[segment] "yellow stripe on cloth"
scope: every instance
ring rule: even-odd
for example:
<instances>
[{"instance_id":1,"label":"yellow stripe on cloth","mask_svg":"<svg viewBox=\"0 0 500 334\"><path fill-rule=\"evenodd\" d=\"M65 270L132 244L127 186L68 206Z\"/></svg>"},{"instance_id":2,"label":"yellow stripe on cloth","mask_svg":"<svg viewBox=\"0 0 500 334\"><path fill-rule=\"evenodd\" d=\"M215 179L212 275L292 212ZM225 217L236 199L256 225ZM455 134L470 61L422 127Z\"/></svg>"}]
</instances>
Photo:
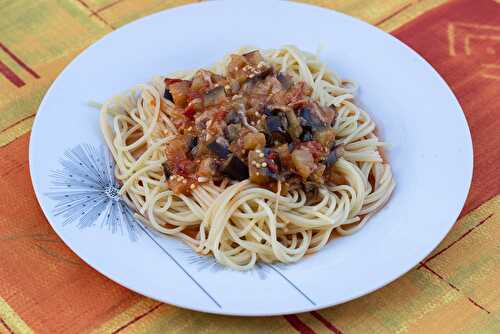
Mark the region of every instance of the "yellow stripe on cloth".
<instances>
[{"instance_id":1,"label":"yellow stripe on cloth","mask_svg":"<svg viewBox=\"0 0 500 334\"><path fill-rule=\"evenodd\" d=\"M4 299L0 297L0 327L1 333L5 332L9 334L15 333L30 334L34 332L23 320L8 304Z\"/></svg>"}]
</instances>

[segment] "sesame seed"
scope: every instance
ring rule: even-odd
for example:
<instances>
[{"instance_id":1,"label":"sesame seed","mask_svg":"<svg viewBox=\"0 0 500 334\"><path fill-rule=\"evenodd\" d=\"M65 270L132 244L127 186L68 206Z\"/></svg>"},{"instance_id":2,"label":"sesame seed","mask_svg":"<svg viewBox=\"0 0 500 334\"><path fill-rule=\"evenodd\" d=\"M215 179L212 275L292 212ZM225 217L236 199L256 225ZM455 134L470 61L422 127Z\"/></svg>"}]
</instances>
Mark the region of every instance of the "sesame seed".
<instances>
[{"instance_id":1,"label":"sesame seed","mask_svg":"<svg viewBox=\"0 0 500 334\"><path fill-rule=\"evenodd\" d=\"M264 162L260 165L264 168L266 168L267 167L267 163L265 162Z\"/></svg>"},{"instance_id":2,"label":"sesame seed","mask_svg":"<svg viewBox=\"0 0 500 334\"><path fill-rule=\"evenodd\" d=\"M227 90L230 90L231 86L230 88L230 85L226 85L223 87Z\"/></svg>"},{"instance_id":3,"label":"sesame seed","mask_svg":"<svg viewBox=\"0 0 500 334\"><path fill-rule=\"evenodd\" d=\"M260 149L256 149L255 152L257 153L261 153L261 150Z\"/></svg>"},{"instance_id":4,"label":"sesame seed","mask_svg":"<svg viewBox=\"0 0 500 334\"><path fill-rule=\"evenodd\" d=\"M198 182L202 183L203 182L207 182L208 180L208 178L206 177L199 177L197 178Z\"/></svg>"},{"instance_id":5,"label":"sesame seed","mask_svg":"<svg viewBox=\"0 0 500 334\"><path fill-rule=\"evenodd\" d=\"M169 178L169 180L174 180L174 176L172 174Z\"/></svg>"},{"instance_id":6,"label":"sesame seed","mask_svg":"<svg viewBox=\"0 0 500 334\"><path fill-rule=\"evenodd\" d=\"M184 184L187 184L187 180L183 179L185 180L182 180L183 185Z\"/></svg>"},{"instance_id":7,"label":"sesame seed","mask_svg":"<svg viewBox=\"0 0 500 334\"><path fill-rule=\"evenodd\" d=\"M259 116L260 115L259 112L256 111L254 112L255 116Z\"/></svg>"},{"instance_id":8,"label":"sesame seed","mask_svg":"<svg viewBox=\"0 0 500 334\"><path fill-rule=\"evenodd\" d=\"M258 176L261 174L258 172L256 172L255 175Z\"/></svg>"},{"instance_id":9,"label":"sesame seed","mask_svg":"<svg viewBox=\"0 0 500 334\"><path fill-rule=\"evenodd\" d=\"M250 79L254 77L255 77L255 73L254 75L253 73L249 75L249 77Z\"/></svg>"},{"instance_id":10,"label":"sesame seed","mask_svg":"<svg viewBox=\"0 0 500 334\"><path fill-rule=\"evenodd\" d=\"M264 153L259 153L259 157L262 158L264 158Z\"/></svg>"},{"instance_id":11,"label":"sesame seed","mask_svg":"<svg viewBox=\"0 0 500 334\"><path fill-rule=\"evenodd\" d=\"M195 189L196 185L195 187L195 184L191 184L190 187L190 189Z\"/></svg>"}]
</instances>

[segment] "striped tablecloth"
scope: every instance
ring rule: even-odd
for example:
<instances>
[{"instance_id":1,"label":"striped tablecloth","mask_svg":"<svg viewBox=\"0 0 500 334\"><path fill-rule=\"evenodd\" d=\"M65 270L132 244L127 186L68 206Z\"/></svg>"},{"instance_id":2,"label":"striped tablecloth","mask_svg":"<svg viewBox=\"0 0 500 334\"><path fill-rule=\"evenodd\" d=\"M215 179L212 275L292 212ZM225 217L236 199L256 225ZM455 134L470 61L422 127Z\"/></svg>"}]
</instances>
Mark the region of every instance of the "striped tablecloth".
<instances>
[{"instance_id":1,"label":"striped tablecloth","mask_svg":"<svg viewBox=\"0 0 500 334\"><path fill-rule=\"evenodd\" d=\"M391 284L366 296L339 306L314 312L269 318L244 318L210 315L181 309L140 296L116 284L94 271L67 248L55 234L41 212L31 186L28 164L28 138L38 105L49 86L66 64L91 43L113 30L135 19L163 9L191 2L183 0L0 0L0 305L0 333L154 333L290 333L500 333L500 7L499 0L395 0L381 1L359 0L310 0L306 2L344 12L367 21L389 32L412 47L431 63L449 83L460 101L470 125L474 146L474 173L471 191L460 217L449 235L429 257L408 273Z\"/></svg>"}]
</instances>

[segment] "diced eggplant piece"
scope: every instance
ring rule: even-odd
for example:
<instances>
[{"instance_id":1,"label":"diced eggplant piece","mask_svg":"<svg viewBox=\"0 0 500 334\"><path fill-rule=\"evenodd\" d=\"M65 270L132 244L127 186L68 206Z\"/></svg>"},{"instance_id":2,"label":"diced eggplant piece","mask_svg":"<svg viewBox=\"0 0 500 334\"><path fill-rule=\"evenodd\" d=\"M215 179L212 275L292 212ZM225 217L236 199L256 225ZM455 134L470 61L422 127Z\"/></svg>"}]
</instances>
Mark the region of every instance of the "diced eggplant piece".
<instances>
[{"instance_id":1,"label":"diced eggplant piece","mask_svg":"<svg viewBox=\"0 0 500 334\"><path fill-rule=\"evenodd\" d=\"M206 92L203 97L204 106L207 107L219 104L227 100L224 88L223 86L218 86Z\"/></svg>"},{"instance_id":2,"label":"diced eggplant piece","mask_svg":"<svg viewBox=\"0 0 500 334\"><path fill-rule=\"evenodd\" d=\"M224 130L225 135L227 139L231 142L235 141L239 137L241 130L241 124L229 124Z\"/></svg>"},{"instance_id":3,"label":"diced eggplant piece","mask_svg":"<svg viewBox=\"0 0 500 334\"><path fill-rule=\"evenodd\" d=\"M171 94L169 89L167 88L165 88L164 94L164 98L172 102L174 101L173 98L172 94Z\"/></svg>"},{"instance_id":4,"label":"diced eggplant piece","mask_svg":"<svg viewBox=\"0 0 500 334\"><path fill-rule=\"evenodd\" d=\"M228 124L233 124L240 123L241 121L240 116L236 111L232 111L228 113L227 113L225 117L225 122Z\"/></svg>"},{"instance_id":5,"label":"diced eggplant piece","mask_svg":"<svg viewBox=\"0 0 500 334\"><path fill-rule=\"evenodd\" d=\"M166 162L165 161L162 165L163 170L164 174L167 179L170 177L171 173L171 172Z\"/></svg>"},{"instance_id":6,"label":"diced eggplant piece","mask_svg":"<svg viewBox=\"0 0 500 334\"><path fill-rule=\"evenodd\" d=\"M311 109L305 107L299 110L299 119L302 126L308 127L314 130L317 128L322 127L325 125L312 113Z\"/></svg>"},{"instance_id":7,"label":"diced eggplant piece","mask_svg":"<svg viewBox=\"0 0 500 334\"><path fill-rule=\"evenodd\" d=\"M314 139L324 146L324 147L331 148L335 141L335 132L333 128L325 127L326 128L321 128L317 130L314 134Z\"/></svg>"},{"instance_id":8,"label":"diced eggplant piece","mask_svg":"<svg viewBox=\"0 0 500 334\"><path fill-rule=\"evenodd\" d=\"M287 119L281 115L278 116L268 116L265 123L266 125L266 130L269 137L271 143L274 143L274 141L283 142L290 142L290 137L287 131L288 123Z\"/></svg>"},{"instance_id":9,"label":"diced eggplant piece","mask_svg":"<svg viewBox=\"0 0 500 334\"><path fill-rule=\"evenodd\" d=\"M248 76L242 68L249 64L243 56L234 54L230 56L230 61L227 67L228 73L228 77L232 79L235 79L240 84L247 80Z\"/></svg>"},{"instance_id":10,"label":"diced eggplant piece","mask_svg":"<svg viewBox=\"0 0 500 334\"><path fill-rule=\"evenodd\" d=\"M264 79L269 75L273 73L273 69L271 66L267 66L266 64L266 67L258 68L258 72L254 78L255 79L260 80Z\"/></svg>"},{"instance_id":11,"label":"diced eggplant piece","mask_svg":"<svg viewBox=\"0 0 500 334\"><path fill-rule=\"evenodd\" d=\"M337 160L336 150L334 149L332 149L328 155L325 161L326 166L329 167L333 165Z\"/></svg>"},{"instance_id":12,"label":"diced eggplant piece","mask_svg":"<svg viewBox=\"0 0 500 334\"><path fill-rule=\"evenodd\" d=\"M189 135L186 140L187 144L188 151L192 151L198 144L198 137Z\"/></svg>"},{"instance_id":13,"label":"diced eggplant piece","mask_svg":"<svg viewBox=\"0 0 500 334\"><path fill-rule=\"evenodd\" d=\"M275 115L274 109L269 106L265 106L262 112L262 114L266 115L267 116L271 116Z\"/></svg>"},{"instance_id":14,"label":"diced eggplant piece","mask_svg":"<svg viewBox=\"0 0 500 334\"><path fill-rule=\"evenodd\" d=\"M232 179L241 181L247 179L249 176L248 168L243 161L233 154L230 154L222 166L221 171Z\"/></svg>"},{"instance_id":15,"label":"diced eggplant piece","mask_svg":"<svg viewBox=\"0 0 500 334\"><path fill-rule=\"evenodd\" d=\"M191 149L190 154L191 157L200 157L205 155L208 151L207 145L204 143L199 142L196 146Z\"/></svg>"},{"instance_id":16,"label":"diced eggplant piece","mask_svg":"<svg viewBox=\"0 0 500 334\"><path fill-rule=\"evenodd\" d=\"M246 60L248 62L253 65L257 65L262 62L264 61L264 60L259 50L254 50L256 51L253 51L243 54L243 56Z\"/></svg>"},{"instance_id":17,"label":"diced eggplant piece","mask_svg":"<svg viewBox=\"0 0 500 334\"><path fill-rule=\"evenodd\" d=\"M285 125L283 121L283 118L279 116L270 116L266 118L266 120L267 130L271 133L277 132L280 133L285 133Z\"/></svg>"},{"instance_id":18,"label":"diced eggplant piece","mask_svg":"<svg viewBox=\"0 0 500 334\"><path fill-rule=\"evenodd\" d=\"M204 70L199 70L194 74L191 85L191 90L195 91L196 92L200 92L206 88L209 87L209 83L205 79L206 75L204 74Z\"/></svg>"},{"instance_id":19,"label":"diced eggplant piece","mask_svg":"<svg viewBox=\"0 0 500 334\"><path fill-rule=\"evenodd\" d=\"M308 149L295 149L292 153L292 161L296 171L303 179L307 179L312 172L315 168L315 165L313 157L311 153Z\"/></svg>"},{"instance_id":20,"label":"diced eggplant piece","mask_svg":"<svg viewBox=\"0 0 500 334\"><path fill-rule=\"evenodd\" d=\"M244 149L249 150L253 150L258 148L262 148L264 147L266 143L266 139L264 134L259 132L257 133L251 132L247 134L246 134L243 139L243 145Z\"/></svg>"},{"instance_id":21,"label":"diced eggplant piece","mask_svg":"<svg viewBox=\"0 0 500 334\"><path fill-rule=\"evenodd\" d=\"M292 86L293 82L291 76L288 75L284 73L280 72L280 74L279 72L276 78L281 84L284 90L287 90Z\"/></svg>"},{"instance_id":22,"label":"diced eggplant piece","mask_svg":"<svg viewBox=\"0 0 500 334\"><path fill-rule=\"evenodd\" d=\"M304 127L304 130L300 137L300 140L303 142L311 141L314 139L314 135L313 134L311 128L307 127Z\"/></svg>"},{"instance_id":23,"label":"diced eggplant piece","mask_svg":"<svg viewBox=\"0 0 500 334\"><path fill-rule=\"evenodd\" d=\"M190 82L188 81L177 81L179 82L175 82L168 85L168 89L173 98L173 100L176 106L184 108L187 106L187 102L190 89Z\"/></svg>"},{"instance_id":24,"label":"diced eggplant piece","mask_svg":"<svg viewBox=\"0 0 500 334\"><path fill-rule=\"evenodd\" d=\"M226 158L227 158L230 152L229 151L228 146L221 144L215 140L213 141L207 145L208 149L209 149L213 152L218 156L225 159Z\"/></svg>"}]
</instances>

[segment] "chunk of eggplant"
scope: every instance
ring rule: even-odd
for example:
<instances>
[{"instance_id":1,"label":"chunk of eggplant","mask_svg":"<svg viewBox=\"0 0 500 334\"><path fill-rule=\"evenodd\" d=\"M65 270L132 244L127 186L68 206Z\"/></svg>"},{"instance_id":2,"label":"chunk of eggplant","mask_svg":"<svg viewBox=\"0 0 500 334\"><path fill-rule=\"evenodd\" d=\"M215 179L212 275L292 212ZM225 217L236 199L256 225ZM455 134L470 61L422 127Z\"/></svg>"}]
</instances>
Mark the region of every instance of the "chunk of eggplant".
<instances>
[{"instance_id":1,"label":"chunk of eggplant","mask_svg":"<svg viewBox=\"0 0 500 334\"><path fill-rule=\"evenodd\" d=\"M256 50L243 54L243 56L246 60L248 62L253 65L258 65L259 63L264 61L264 60L259 50Z\"/></svg>"},{"instance_id":2,"label":"chunk of eggplant","mask_svg":"<svg viewBox=\"0 0 500 334\"><path fill-rule=\"evenodd\" d=\"M227 113L225 117L225 122L228 124L233 124L240 123L241 121L240 115L235 111L230 111L232 112Z\"/></svg>"},{"instance_id":3,"label":"chunk of eggplant","mask_svg":"<svg viewBox=\"0 0 500 334\"><path fill-rule=\"evenodd\" d=\"M186 140L188 151L192 151L198 144L198 137L190 135L188 135L186 139Z\"/></svg>"},{"instance_id":4,"label":"chunk of eggplant","mask_svg":"<svg viewBox=\"0 0 500 334\"><path fill-rule=\"evenodd\" d=\"M172 102L174 101L173 98L172 94L171 94L169 89L167 88L165 88L164 95L163 95L165 99L170 101Z\"/></svg>"},{"instance_id":5,"label":"chunk of eggplant","mask_svg":"<svg viewBox=\"0 0 500 334\"><path fill-rule=\"evenodd\" d=\"M162 165L163 171L166 178L167 179L169 178L172 173L171 172L169 168L167 163L165 161Z\"/></svg>"},{"instance_id":6,"label":"chunk of eggplant","mask_svg":"<svg viewBox=\"0 0 500 334\"><path fill-rule=\"evenodd\" d=\"M233 154L230 154L222 166L221 171L232 179L241 181L247 179L249 176L248 167L243 161Z\"/></svg>"},{"instance_id":7,"label":"chunk of eggplant","mask_svg":"<svg viewBox=\"0 0 500 334\"><path fill-rule=\"evenodd\" d=\"M335 149L332 149L328 155L325 161L326 166L329 167L333 165L337 160L337 156L336 151Z\"/></svg>"},{"instance_id":8,"label":"chunk of eggplant","mask_svg":"<svg viewBox=\"0 0 500 334\"><path fill-rule=\"evenodd\" d=\"M290 137L287 131L288 126L288 122L286 118L281 115L276 116L270 116L266 117L266 121L265 122L266 126L266 130L270 142L273 143L277 141L281 143L286 142L291 142Z\"/></svg>"},{"instance_id":9,"label":"chunk of eggplant","mask_svg":"<svg viewBox=\"0 0 500 334\"><path fill-rule=\"evenodd\" d=\"M279 72L276 77L277 79L281 84L284 90L287 90L292 86L293 82L291 76L281 72Z\"/></svg>"},{"instance_id":10,"label":"chunk of eggplant","mask_svg":"<svg viewBox=\"0 0 500 334\"><path fill-rule=\"evenodd\" d=\"M227 158L230 152L227 146L218 142L219 141L214 140L207 145L207 148L213 152L218 156L225 159Z\"/></svg>"},{"instance_id":11,"label":"chunk of eggplant","mask_svg":"<svg viewBox=\"0 0 500 334\"><path fill-rule=\"evenodd\" d=\"M239 136L241 131L241 124L229 124L224 130L225 137L227 138L229 142L232 142L238 139Z\"/></svg>"},{"instance_id":12,"label":"chunk of eggplant","mask_svg":"<svg viewBox=\"0 0 500 334\"><path fill-rule=\"evenodd\" d=\"M203 99L204 107L207 107L219 104L227 100L224 88L223 86L217 86L212 89L208 90L203 96Z\"/></svg>"},{"instance_id":13,"label":"chunk of eggplant","mask_svg":"<svg viewBox=\"0 0 500 334\"><path fill-rule=\"evenodd\" d=\"M320 127L324 127L325 126L313 113L310 108L305 107L299 110L299 120L302 126L305 126L310 128L314 130Z\"/></svg>"}]
</instances>

